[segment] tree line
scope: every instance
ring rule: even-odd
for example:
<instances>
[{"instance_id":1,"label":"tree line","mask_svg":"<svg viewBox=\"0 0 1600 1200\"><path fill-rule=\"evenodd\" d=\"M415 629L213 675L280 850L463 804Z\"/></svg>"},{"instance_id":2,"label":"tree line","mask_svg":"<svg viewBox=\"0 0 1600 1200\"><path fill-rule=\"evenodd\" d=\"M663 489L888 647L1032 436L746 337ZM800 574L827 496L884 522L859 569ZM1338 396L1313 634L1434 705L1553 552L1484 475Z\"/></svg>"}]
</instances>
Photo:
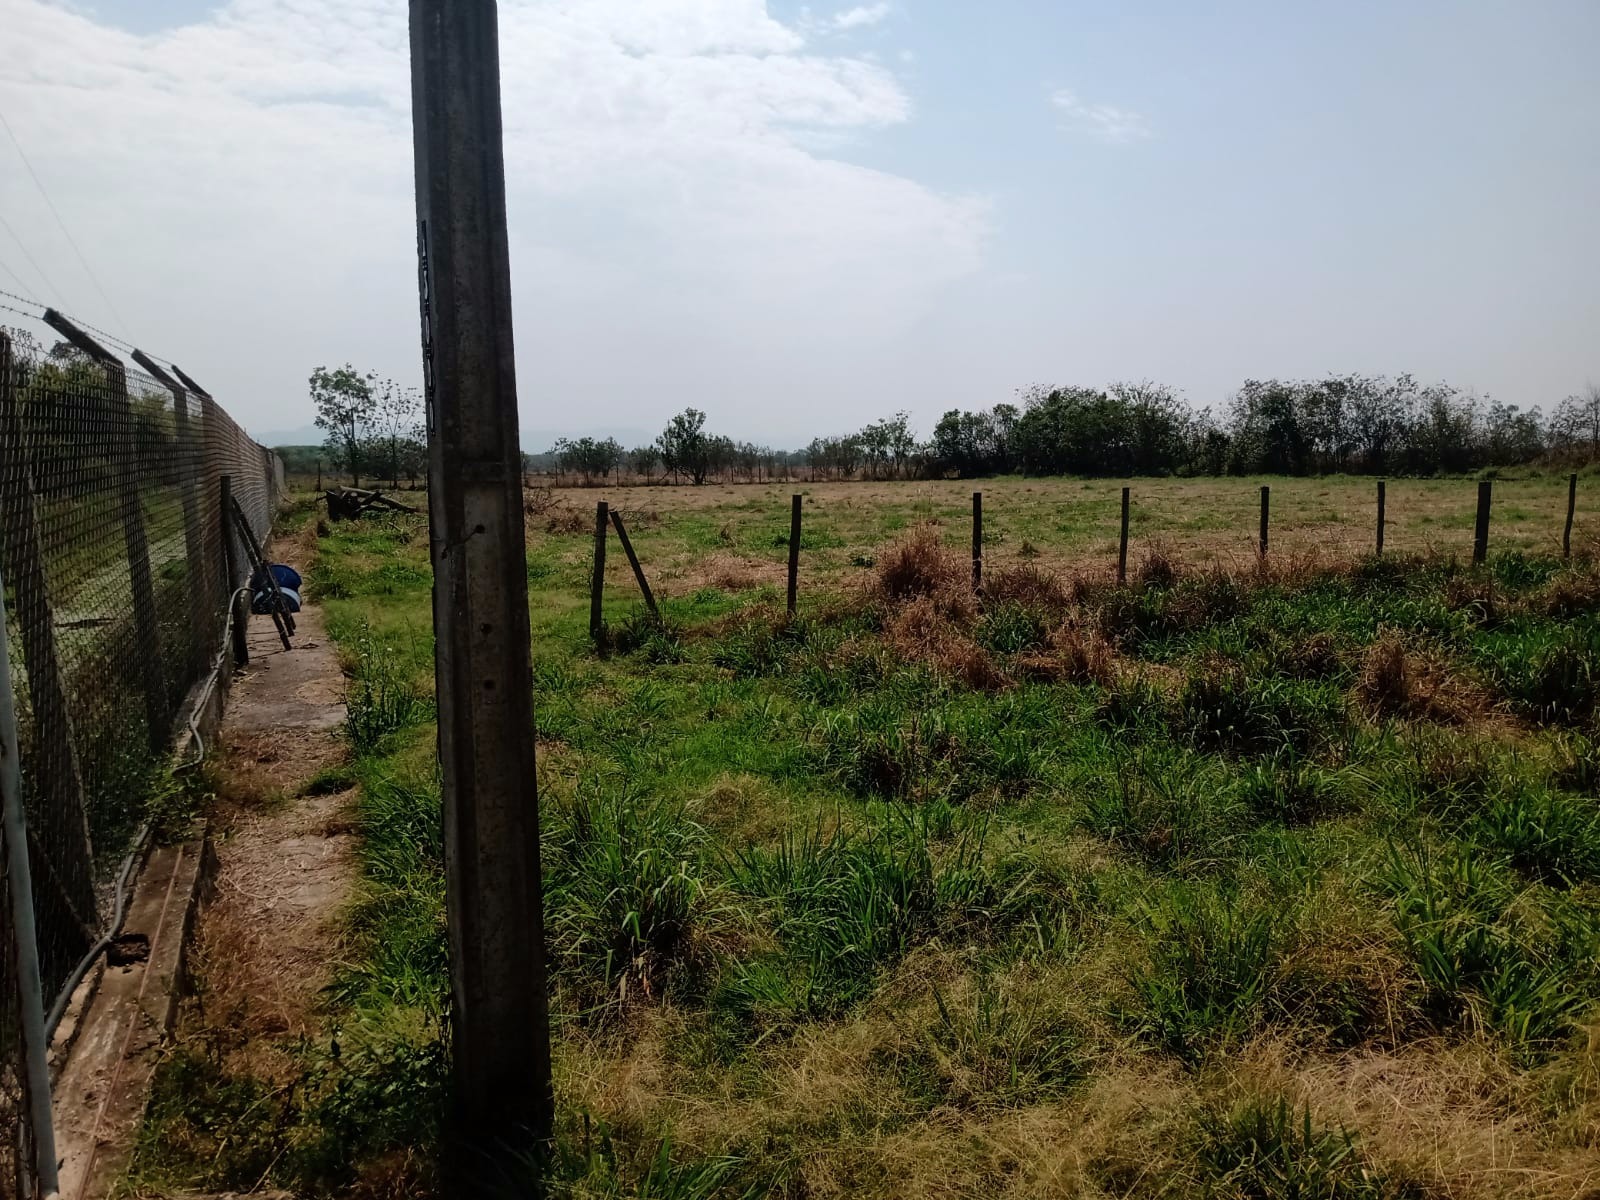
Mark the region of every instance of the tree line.
<instances>
[{"instance_id":1,"label":"tree line","mask_svg":"<svg viewBox=\"0 0 1600 1200\"><path fill-rule=\"evenodd\" d=\"M627 450L614 439L564 439L529 464L598 482L627 472L645 483L792 478L875 479L970 477L1003 474L1100 476L1353 473L1427 475L1523 464L1545 459L1600 460L1600 385L1561 401L1550 414L1494 401L1443 383L1421 384L1408 374L1395 377L1344 375L1304 381L1248 380L1219 412L1191 407L1170 387L1146 381L1114 383L1106 387L1031 387L1017 401L969 411L954 408L941 416L925 442L913 435L905 411L874 421L853 433L815 438L802 450L787 452L708 433L705 414L691 407L673 418L654 443Z\"/></svg>"}]
</instances>

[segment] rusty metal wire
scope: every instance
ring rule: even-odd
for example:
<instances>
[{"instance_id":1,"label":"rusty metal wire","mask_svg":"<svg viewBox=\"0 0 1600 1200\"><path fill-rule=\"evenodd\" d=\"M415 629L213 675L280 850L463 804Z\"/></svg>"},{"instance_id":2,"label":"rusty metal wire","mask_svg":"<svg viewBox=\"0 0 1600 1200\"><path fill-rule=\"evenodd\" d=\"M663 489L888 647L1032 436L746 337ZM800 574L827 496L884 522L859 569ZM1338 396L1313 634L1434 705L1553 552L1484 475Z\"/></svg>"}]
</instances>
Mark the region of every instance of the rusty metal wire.
<instances>
[{"instance_id":1,"label":"rusty metal wire","mask_svg":"<svg viewBox=\"0 0 1600 1200\"><path fill-rule=\"evenodd\" d=\"M167 780L171 748L187 713L186 699L209 673L225 630L227 599L246 579L244 551L220 507L224 476L260 540L268 533L281 485L277 457L250 439L216 402L113 360L103 362L58 344L47 352L39 340L0 330L0 568L6 593L45 1008L108 929L113 878ZM15 972L0 977L0 1115L15 1103ZM12 1146L0 1148L0 1180L10 1181Z\"/></svg>"}]
</instances>

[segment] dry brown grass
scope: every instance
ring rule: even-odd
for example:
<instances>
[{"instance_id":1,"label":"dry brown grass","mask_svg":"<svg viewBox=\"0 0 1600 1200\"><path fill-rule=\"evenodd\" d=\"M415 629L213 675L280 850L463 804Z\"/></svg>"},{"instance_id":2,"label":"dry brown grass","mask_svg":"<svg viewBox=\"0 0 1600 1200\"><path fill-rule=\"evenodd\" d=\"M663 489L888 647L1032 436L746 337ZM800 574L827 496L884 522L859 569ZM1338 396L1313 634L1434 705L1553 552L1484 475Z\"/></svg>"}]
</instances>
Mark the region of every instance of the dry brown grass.
<instances>
[{"instance_id":1,"label":"dry brown grass","mask_svg":"<svg viewBox=\"0 0 1600 1200\"><path fill-rule=\"evenodd\" d=\"M1463 723L1486 715L1490 700L1481 687L1451 672L1438 659L1426 653L1408 649L1408 638L1398 629L1386 626L1364 654L1355 689L1356 697L1370 716L1428 720L1441 723Z\"/></svg>"},{"instance_id":2,"label":"dry brown grass","mask_svg":"<svg viewBox=\"0 0 1600 1200\"><path fill-rule=\"evenodd\" d=\"M949 606L941 606L936 597L925 595L914 598L891 613L885 623L885 638L905 660L924 663L938 672L975 690L995 690L1009 686L1012 681L994 662L989 653L972 638L952 615Z\"/></svg>"},{"instance_id":3,"label":"dry brown grass","mask_svg":"<svg viewBox=\"0 0 1600 1200\"><path fill-rule=\"evenodd\" d=\"M1034 611L1059 616L1065 613L1071 603L1068 589L1054 572L1030 563L1024 563L999 567L985 576L983 582L983 597L986 604L1016 604Z\"/></svg>"},{"instance_id":4,"label":"dry brown grass","mask_svg":"<svg viewBox=\"0 0 1600 1200\"><path fill-rule=\"evenodd\" d=\"M1426 1040L1395 1049L1365 1047L1338 1055L1309 1055L1278 1038L1252 1045L1232 1074L1231 1085L1267 1094L1279 1094L1322 1115L1325 1125L1343 1126L1360 1136L1363 1149L1380 1160L1395 1164L1440 1197L1578 1199L1600 1195L1600 1146L1591 1106L1586 1130L1580 1127L1555 1140L1550 1137L1525 1080L1520 1080L1500 1049L1475 1041Z\"/></svg>"}]
</instances>

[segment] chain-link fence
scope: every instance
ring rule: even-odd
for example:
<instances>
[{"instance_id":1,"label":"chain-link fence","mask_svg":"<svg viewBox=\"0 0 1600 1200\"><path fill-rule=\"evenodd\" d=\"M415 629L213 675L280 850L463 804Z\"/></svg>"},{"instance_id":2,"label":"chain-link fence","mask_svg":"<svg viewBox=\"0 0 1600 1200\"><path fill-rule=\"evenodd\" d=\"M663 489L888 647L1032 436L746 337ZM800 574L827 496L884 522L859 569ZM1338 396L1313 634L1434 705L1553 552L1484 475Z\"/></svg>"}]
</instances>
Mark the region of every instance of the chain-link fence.
<instances>
[{"instance_id":1,"label":"chain-link fence","mask_svg":"<svg viewBox=\"0 0 1600 1200\"><path fill-rule=\"evenodd\" d=\"M231 596L249 575L243 546L223 503L228 489L259 540L265 541L281 487L281 465L199 389L139 355L144 370L132 369L88 338L47 351L35 336L0 330L0 573L3 577L44 1008L56 1008L80 963L111 929L119 869L139 839L151 796L167 785L170 751L189 709L186 699L221 662ZM16 1130L19 1088L16 978L8 919L4 985L0 987L0 1119ZM27 1161L16 1136L0 1149L0 1190Z\"/></svg>"}]
</instances>

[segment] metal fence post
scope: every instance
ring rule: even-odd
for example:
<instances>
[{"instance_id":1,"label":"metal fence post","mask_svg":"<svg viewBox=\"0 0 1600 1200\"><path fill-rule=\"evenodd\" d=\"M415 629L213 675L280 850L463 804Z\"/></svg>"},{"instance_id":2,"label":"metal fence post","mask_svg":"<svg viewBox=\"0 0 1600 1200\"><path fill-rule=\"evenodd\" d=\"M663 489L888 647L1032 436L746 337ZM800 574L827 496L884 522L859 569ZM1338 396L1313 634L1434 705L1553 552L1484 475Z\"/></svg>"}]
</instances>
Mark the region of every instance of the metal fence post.
<instances>
[{"instance_id":1,"label":"metal fence post","mask_svg":"<svg viewBox=\"0 0 1600 1200\"><path fill-rule=\"evenodd\" d=\"M49 1046L45 1025L44 986L34 912L31 867L21 793L20 752L15 701L10 664L3 591L0 586L0 805L3 809L3 836L17 969L18 1006L23 1037L25 1085L29 1128L35 1153L34 1173L40 1195L53 1196L59 1189L48 1056Z\"/></svg>"},{"instance_id":2,"label":"metal fence post","mask_svg":"<svg viewBox=\"0 0 1600 1200\"><path fill-rule=\"evenodd\" d=\"M241 610L243 606L235 598L239 576L233 542L235 520L233 515L232 476L225 473L219 477L219 523L223 560L224 592L226 599L225 619L229 626L235 666L247 666L249 659L247 622Z\"/></svg>"},{"instance_id":3,"label":"metal fence post","mask_svg":"<svg viewBox=\"0 0 1600 1200\"><path fill-rule=\"evenodd\" d=\"M481 1151L550 1138L554 1114L545 959L525 544L504 176L496 4L410 0L410 31L420 324L430 451L430 539L435 576L434 611L439 750L443 787L447 917L451 964L454 1133Z\"/></svg>"},{"instance_id":4,"label":"metal fence post","mask_svg":"<svg viewBox=\"0 0 1600 1200\"><path fill-rule=\"evenodd\" d=\"M1486 480L1479 482L1473 556L1473 563L1478 564L1486 562L1489 532L1492 486L1491 481Z\"/></svg>"}]
</instances>

